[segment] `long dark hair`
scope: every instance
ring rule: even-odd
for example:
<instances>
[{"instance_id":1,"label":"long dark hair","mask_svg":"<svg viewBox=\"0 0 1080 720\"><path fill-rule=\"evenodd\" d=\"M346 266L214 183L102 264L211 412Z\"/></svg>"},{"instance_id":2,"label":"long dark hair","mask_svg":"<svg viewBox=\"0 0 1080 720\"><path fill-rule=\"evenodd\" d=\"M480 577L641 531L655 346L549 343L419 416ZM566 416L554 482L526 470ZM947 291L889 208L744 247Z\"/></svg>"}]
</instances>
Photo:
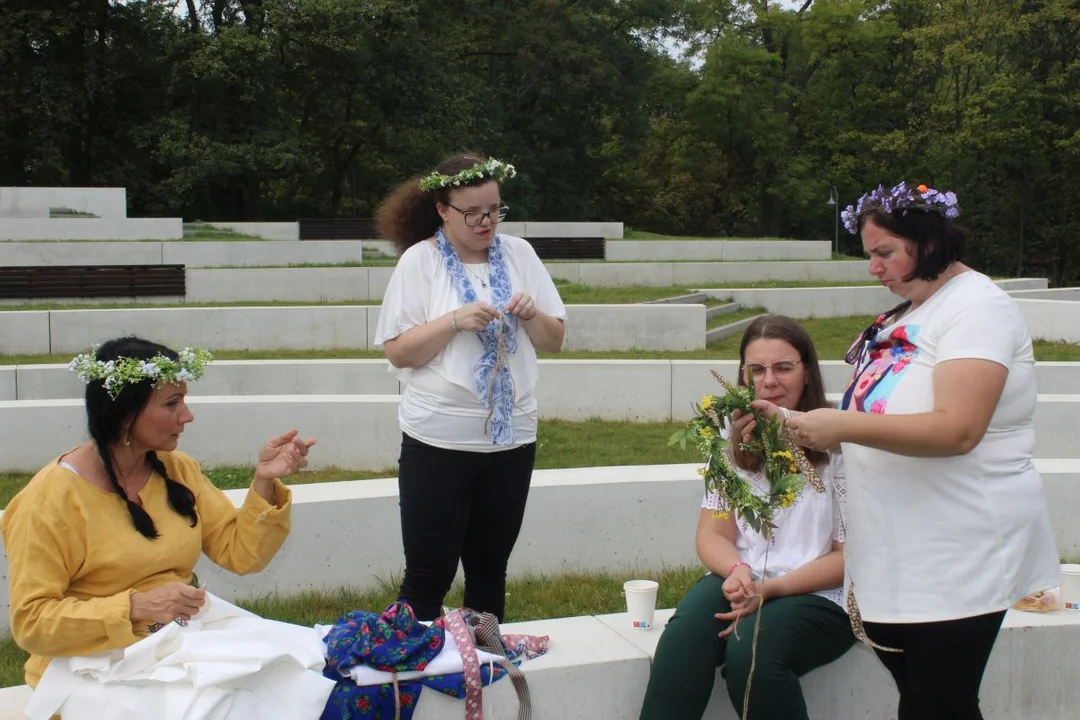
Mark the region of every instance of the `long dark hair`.
<instances>
[{"instance_id":1,"label":"long dark hair","mask_svg":"<svg viewBox=\"0 0 1080 720\"><path fill-rule=\"evenodd\" d=\"M755 319L746 329L741 341L739 353L740 358L739 385L746 387L745 354L749 344L760 339L776 339L789 343L799 354L801 363L807 375L807 381L796 408L789 409L802 412L833 406L827 399L818 357L813 341L803 327L790 317L779 315L764 315ZM824 463L828 458L828 453L807 450L806 454L811 463L818 465ZM756 457L753 462L754 466L746 469L757 469Z\"/></svg>"},{"instance_id":2,"label":"long dark hair","mask_svg":"<svg viewBox=\"0 0 1080 720\"><path fill-rule=\"evenodd\" d=\"M150 539L156 539L159 534L151 517L140 505L130 500L120 484L116 474L110 444L121 441L125 425L131 426L146 407L155 389L154 381L148 379L126 384L114 400L106 390L103 380L87 383L85 396L88 430L114 489L125 501L135 527L139 533ZM95 359L106 362L124 357L148 360L159 354L175 360L179 356L168 347L136 337L123 337L103 343L96 353ZM169 503L176 512L191 519L191 527L196 527L198 520L193 493L188 487L170 478L163 463L153 450L146 452L146 462L165 480Z\"/></svg>"},{"instance_id":3,"label":"long dark hair","mask_svg":"<svg viewBox=\"0 0 1080 720\"><path fill-rule=\"evenodd\" d=\"M392 241L399 255L413 245L432 236L443 222L438 213L436 203L448 204L451 189L444 188L428 191L419 190L422 175L410 178L397 187L380 205L376 213L377 226L381 237ZM464 152L446 158L436 166L435 170L442 175L452 175L488 161L482 153ZM484 184L495 180L485 177L474 181L463 183L460 187Z\"/></svg>"}]
</instances>

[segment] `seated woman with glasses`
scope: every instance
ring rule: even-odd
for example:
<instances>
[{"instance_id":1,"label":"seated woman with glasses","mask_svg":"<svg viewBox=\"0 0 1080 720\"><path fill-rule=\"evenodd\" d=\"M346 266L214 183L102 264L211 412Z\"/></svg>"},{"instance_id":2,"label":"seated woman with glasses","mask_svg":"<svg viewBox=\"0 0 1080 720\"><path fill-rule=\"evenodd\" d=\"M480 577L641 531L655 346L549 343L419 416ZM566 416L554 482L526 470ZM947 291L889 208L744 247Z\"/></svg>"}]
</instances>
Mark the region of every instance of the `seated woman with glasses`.
<instances>
[{"instance_id":1,"label":"seated woman with glasses","mask_svg":"<svg viewBox=\"0 0 1080 720\"><path fill-rule=\"evenodd\" d=\"M377 218L382 237L392 240L401 256L386 290L375 336L404 385L399 411L402 445L399 466L400 511L406 568L398 599L408 602L420 620L436 619L461 561L465 577L465 606L504 618L506 568L523 519L535 457L538 412L534 389L539 375L536 351L557 352L562 348L566 312L555 286L529 242L496 232L508 209L501 201L500 184L515 175L514 166L475 154L459 154L442 161L431 174L406 180L380 207Z\"/></svg>"},{"instance_id":2,"label":"seated woman with glasses","mask_svg":"<svg viewBox=\"0 0 1080 720\"><path fill-rule=\"evenodd\" d=\"M744 622L736 633L736 622L763 612L748 713L753 720L806 720L808 716L799 677L842 656L855 641L842 598L845 487L842 456L823 452L807 452L807 458L816 465L827 492L802 491L791 506L776 512L772 544L739 517L722 512L718 493L706 493L698 519L696 550L708 572L681 601L659 640L640 718L644 720L686 720L702 718L712 694L717 667L721 667L730 700L741 716L750 670L754 622ZM756 396L781 408L806 411L828 406L815 348L805 330L789 317L770 315L757 318L746 330L740 346L740 385L745 385L748 370L755 385ZM753 489L765 495L769 486L758 459L738 449L735 438L748 438L754 427L753 415L735 415L728 429L734 462Z\"/></svg>"}]
</instances>

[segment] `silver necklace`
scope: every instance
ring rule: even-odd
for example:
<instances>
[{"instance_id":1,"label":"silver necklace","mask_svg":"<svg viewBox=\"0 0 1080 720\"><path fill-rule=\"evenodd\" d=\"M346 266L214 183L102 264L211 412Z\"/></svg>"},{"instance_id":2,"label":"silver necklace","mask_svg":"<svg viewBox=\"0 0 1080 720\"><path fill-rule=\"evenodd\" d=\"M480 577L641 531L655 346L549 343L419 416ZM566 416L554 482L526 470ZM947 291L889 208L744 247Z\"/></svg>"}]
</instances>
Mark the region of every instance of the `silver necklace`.
<instances>
[{"instance_id":1,"label":"silver necklace","mask_svg":"<svg viewBox=\"0 0 1080 720\"><path fill-rule=\"evenodd\" d=\"M482 288L487 288L487 278L483 276L476 273L468 264L462 263L466 270L477 279L480 283ZM488 268L488 263L483 264L486 272ZM489 274L485 272L485 275Z\"/></svg>"}]
</instances>

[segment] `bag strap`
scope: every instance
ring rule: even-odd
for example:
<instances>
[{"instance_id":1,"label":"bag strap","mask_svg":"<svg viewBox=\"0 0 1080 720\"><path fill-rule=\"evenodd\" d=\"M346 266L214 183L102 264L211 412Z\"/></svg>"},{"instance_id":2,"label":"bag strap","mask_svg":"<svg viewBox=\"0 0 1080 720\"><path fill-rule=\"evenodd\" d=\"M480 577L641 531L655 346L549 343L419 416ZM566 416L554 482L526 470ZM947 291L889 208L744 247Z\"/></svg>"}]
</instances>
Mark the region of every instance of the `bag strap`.
<instances>
[{"instance_id":1,"label":"bag strap","mask_svg":"<svg viewBox=\"0 0 1080 720\"><path fill-rule=\"evenodd\" d=\"M499 630L498 619L491 613L482 613L477 616L478 622L473 628L476 636L476 647L502 657L496 663L507 671L512 683L519 702L518 720L531 720L531 698L526 678L523 672L506 658L505 646Z\"/></svg>"},{"instance_id":2,"label":"bag strap","mask_svg":"<svg viewBox=\"0 0 1080 720\"><path fill-rule=\"evenodd\" d=\"M463 672L465 687L465 720L483 720L482 695L482 682L479 662L473 637L459 609L444 613L446 629L450 631L458 647L463 663Z\"/></svg>"}]
</instances>

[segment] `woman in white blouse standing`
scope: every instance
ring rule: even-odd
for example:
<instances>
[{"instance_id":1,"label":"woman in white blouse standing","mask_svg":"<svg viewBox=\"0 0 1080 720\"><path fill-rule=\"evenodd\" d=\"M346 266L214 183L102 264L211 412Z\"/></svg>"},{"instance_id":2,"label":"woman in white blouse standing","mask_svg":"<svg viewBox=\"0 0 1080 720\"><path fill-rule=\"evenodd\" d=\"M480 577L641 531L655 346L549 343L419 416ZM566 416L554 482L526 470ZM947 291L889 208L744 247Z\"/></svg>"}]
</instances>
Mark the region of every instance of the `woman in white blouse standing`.
<instances>
[{"instance_id":1,"label":"woman in white blouse standing","mask_svg":"<svg viewBox=\"0 0 1080 720\"><path fill-rule=\"evenodd\" d=\"M500 183L515 175L514 166L476 154L459 154L443 160L430 175L409 179L383 202L377 217L382 236L393 241L401 256L386 290L375 336L404 384L398 419L403 433L399 469L400 510L406 567L399 597L411 604L419 620L436 619L461 561L465 576L464 606L504 617L506 568L523 519L535 457L538 410L533 391L538 377L537 351L558 352L564 339L565 308L551 279L529 242L496 232L508 209L501 201Z\"/></svg>"},{"instance_id":2,"label":"woman in white blouse standing","mask_svg":"<svg viewBox=\"0 0 1080 720\"><path fill-rule=\"evenodd\" d=\"M799 677L842 656L855 641L842 602L845 485L841 455L808 451L807 456L818 468L826 493L805 489L790 508L780 509L767 558L765 538L737 517L722 514L717 493L706 494L699 517L696 538L698 556L709 571L680 602L659 641L640 718L644 720L700 720L712 694L717 667L722 666L729 696L736 709L741 710L750 670L754 622L745 622L737 635L734 623L761 609L763 614L748 714L754 720L805 720L808 716ZM815 348L804 329L788 317L771 315L758 318L745 330L740 349L740 385L749 370L757 397L783 409L806 411L828 406ZM751 485L764 494L769 485L755 458L739 451L733 442L733 459ZM753 415L736 418L728 430L733 438L748 437L754 426Z\"/></svg>"}]
</instances>

